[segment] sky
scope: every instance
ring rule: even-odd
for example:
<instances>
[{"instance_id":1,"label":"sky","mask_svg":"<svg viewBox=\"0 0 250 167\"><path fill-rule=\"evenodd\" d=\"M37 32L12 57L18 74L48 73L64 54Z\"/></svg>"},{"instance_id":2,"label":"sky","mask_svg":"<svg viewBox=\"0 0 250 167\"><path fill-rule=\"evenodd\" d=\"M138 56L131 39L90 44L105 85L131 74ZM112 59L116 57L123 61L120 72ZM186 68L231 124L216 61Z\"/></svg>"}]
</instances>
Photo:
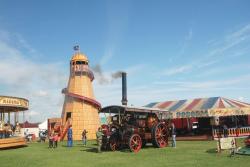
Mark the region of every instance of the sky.
<instances>
[{"instance_id":1,"label":"sky","mask_svg":"<svg viewBox=\"0 0 250 167\"><path fill-rule=\"evenodd\" d=\"M187 1L179 0L78 0L43 0L38 1L26 0L22 1L6 0L0 0L0 95L6 95L27 98L30 102L30 107L25 115L25 119L32 122L41 122L51 117L60 117L64 98L60 91L67 86L69 74L69 63L73 53L73 45L80 45L80 50L88 56L91 68L101 67L103 76L96 73L93 83L94 93L97 100L104 106L116 104L121 104L121 79L111 80L111 75L117 71L126 71L128 86L128 105L143 106L149 103L172 100L220 96L250 102L250 9L250 0L191 0ZM103 78L109 82L103 83Z\"/></svg>"}]
</instances>

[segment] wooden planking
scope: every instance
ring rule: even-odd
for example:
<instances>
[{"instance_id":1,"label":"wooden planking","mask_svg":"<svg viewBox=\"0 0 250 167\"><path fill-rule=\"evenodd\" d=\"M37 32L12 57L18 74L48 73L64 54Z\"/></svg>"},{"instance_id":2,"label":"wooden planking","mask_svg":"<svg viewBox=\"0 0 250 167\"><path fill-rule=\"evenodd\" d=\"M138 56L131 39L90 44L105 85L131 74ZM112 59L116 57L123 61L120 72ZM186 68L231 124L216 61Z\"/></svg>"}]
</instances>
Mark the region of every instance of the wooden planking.
<instances>
[{"instance_id":1,"label":"wooden planking","mask_svg":"<svg viewBox=\"0 0 250 167\"><path fill-rule=\"evenodd\" d=\"M14 138L0 139L0 149L5 148L14 147L21 146L25 146L27 145L25 139L20 137L16 137Z\"/></svg>"},{"instance_id":2,"label":"wooden planking","mask_svg":"<svg viewBox=\"0 0 250 167\"><path fill-rule=\"evenodd\" d=\"M12 143L0 145L0 149L7 148L15 147L22 146L26 146L27 145L26 142L20 142L16 143Z\"/></svg>"},{"instance_id":3,"label":"wooden planking","mask_svg":"<svg viewBox=\"0 0 250 167\"><path fill-rule=\"evenodd\" d=\"M10 138L0 139L0 144L3 144L16 142L25 141L25 139L20 137L16 137L14 138Z\"/></svg>"}]
</instances>

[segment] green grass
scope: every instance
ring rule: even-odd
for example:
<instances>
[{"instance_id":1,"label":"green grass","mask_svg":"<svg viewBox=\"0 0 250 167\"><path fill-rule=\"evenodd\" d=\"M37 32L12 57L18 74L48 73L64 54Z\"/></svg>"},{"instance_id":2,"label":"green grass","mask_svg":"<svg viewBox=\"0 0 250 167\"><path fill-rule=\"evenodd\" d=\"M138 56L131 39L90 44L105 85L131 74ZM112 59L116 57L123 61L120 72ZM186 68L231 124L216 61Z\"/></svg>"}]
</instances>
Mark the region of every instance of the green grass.
<instances>
[{"instance_id":1,"label":"green grass","mask_svg":"<svg viewBox=\"0 0 250 167\"><path fill-rule=\"evenodd\" d=\"M58 149L48 149L47 143L33 143L28 145L28 147L15 149L5 150L0 150L0 167L30 167L28 166L37 167L54 167L58 166L65 167L63 166L71 167L75 166L84 167L110 167L119 166L124 167L128 166L131 167L162 167L160 166L169 167L173 167L177 166L184 167L207 167L211 166L216 167L250 167L250 156L237 155L231 158L229 156L229 151L224 151L221 153L215 153L216 142L214 141L177 142L177 148L166 147L166 148L159 149L148 146L140 151L139 153L132 153L127 150L112 152L108 152L96 153L95 150L96 146L94 141L88 142L88 147L83 147L80 142L75 142L73 148L69 148L65 147L65 143L59 143ZM242 144L242 139L238 143Z\"/></svg>"}]
</instances>

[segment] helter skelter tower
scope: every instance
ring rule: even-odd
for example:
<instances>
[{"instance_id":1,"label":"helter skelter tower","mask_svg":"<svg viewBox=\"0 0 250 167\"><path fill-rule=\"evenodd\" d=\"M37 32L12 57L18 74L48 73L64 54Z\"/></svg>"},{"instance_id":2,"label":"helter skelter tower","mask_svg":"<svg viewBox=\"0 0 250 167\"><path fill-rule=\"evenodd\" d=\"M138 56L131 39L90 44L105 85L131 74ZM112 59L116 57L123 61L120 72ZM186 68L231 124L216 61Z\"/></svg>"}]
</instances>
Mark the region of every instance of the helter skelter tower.
<instances>
[{"instance_id":1,"label":"helter skelter tower","mask_svg":"<svg viewBox=\"0 0 250 167\"><path fill-rule=\"evenodd\" d=\"M101 107L100 103L95 100L92 85L92 81L94 80L94 76L88 65L89 62L87 56L81 53L80 54L79 45L74 47L75 52L70 62L70 74L67 88L64 88L61 92L65 94L64 104L61 117L62 117L62 124L64 128L64 133L62 137L64 137L68 125L71 124L73 132L73 140L81 140L82 131L85 129L88 131L87 135L88 139L95 139L96 137L95 133L100 125L100 121L98 111Z\"/></svg>"}]
</instances>

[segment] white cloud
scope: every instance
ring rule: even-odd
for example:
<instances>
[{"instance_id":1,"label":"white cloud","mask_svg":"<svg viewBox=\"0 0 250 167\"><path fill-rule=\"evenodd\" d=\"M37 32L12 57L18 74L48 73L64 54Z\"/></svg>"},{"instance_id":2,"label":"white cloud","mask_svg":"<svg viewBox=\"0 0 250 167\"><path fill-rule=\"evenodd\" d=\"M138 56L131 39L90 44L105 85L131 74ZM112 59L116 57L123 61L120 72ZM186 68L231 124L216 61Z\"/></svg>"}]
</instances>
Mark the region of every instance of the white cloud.
<instances>
[{"instance_id":1,"label":"white cloud","mask_svg":"<svg viewBox=\"0 0 250 167\"><path fill-rule=\"evenodd\" d=\"M186 41L190 41L191 40L193 36L193 32L192 28L190 28L186 37L185 38Z\"/></svg>"},{"instance_id":2,"label":"white cloud","mask_svg":"<svg viewBox=\"0 0 250 167\"><path fill-rule=\"evenodd\" d=\"M186 88L190 90L199 89L204 89L204 90L216 88L216 89L221 88L225 88L227 89L229 85L230 90L234 85L237 88L241 88L237 85L241 83L245 84L250 82L250 75L246 74L248 75L245 75L234 77L228 79L214 80L193 81L175 81L167 82L155 81L153 84L160 86L164 86L169 87L174 86L177 88Z\"/></svg>"},{"instance_id":3,"label":"white cloud","mask_svg":"<svg viewBox=\"0 0 250 167\"><path fill-rule=\"evenodd\" d=\"M164 75L169 76L178 74L187 72L188 71L192 69L193 67L193 65L189 64L191 65L185 65L177 67L167 69L161 74Z\"/></svg>"},{"instance_id":4,"label":"white cloud","mask_svg":"<svg viewBox=\"0 0 250 167\"><path fill-rule=\"evenodd\" d=\"M243 97L238 97L239 102L240 101L244 101L245 98Z\"/></svg>"},{"instance_id":5,"label":"white cloud","mask_svg":"<svg viewBox=\"0 0 250 167\"><path fill-rule=\"evenodd\" d=\"M39 90L36 94L38 96L47 96L48 94L48 92L43 90Z\"/></svg>"},{"instance_id":6,"label":"white cloud","mask_svg":"<svg viewBox=\"0 0 250 167\"><path fill-rule=\"evenodd\" d=\"M114 46L111 46L107 47L107 48L104 53L104 54L101 59L100 64L101 65L103 65L107 63L111 60L114 55L115 51L115 47Z\"/></svg>"},{"instance_id":7,"label":"white cloud","mask_svg":"<svg viewBox=\"0 0 250 167\"><path fill-rule=\"evenodd\" d=\"M35 60L35 61L26 55L27 52L33 56L34 58L37 52L23 39L19 36L20 37L13 36L12 37L10 33L6 32L9 35L0 36L0 79L1 94L6 95L22 97L27 98L30 102L30 111L27 112L28 116L27 118L32 122L37 121L41 121L51 116L55 112L61 112L62 106L62 97L61 90L67 83L67 73L64 71L68 68L62 67L61 63L43 63L39 61ZM25 47L26 52L23 51L22 47ZM15 38L19 38L16 41Z\"/></svg>"},{"instance_id":8,"label":"white cloud","mask_svg":"<svg viewBox=\"0 0 250 167\"><path fill-rule=\"evenodd\" d=\"M214 47L205 57L212 58L216 56L217 58L223 56L225 52L236 47L237 46L242 45L247 43L245 42L249 42L250 38L250 24L248 24L243 27L232 32L227 33L222 39L214 40L212 42L208 43ZM237 51L241 51L242 48L238 48Z\"/></svg>"},{"instance_id":9,"label":"white cloud","mask_svg":"<svg viewBox=\"0 0 250 167\"><path fill-rule=\"evenodd\" d=\"M36 116L40 115L39 112L35 112L37 111L29 110L31 111L27 111L29 112L27 113L29 117Z\"/></svg>"},{"instance_id":10,"label":"white cloud","mask_svg":"<svg viewBox=\"0 0 250 167\"><path fill-rule=\"evenodd\" d=\"M174 75L190 72L196 70L202 69L208 67L210 67L216 63L217 63L226 58L233 57L239 57L245 54L249 53L250 47L249 48L250 36L250 24L247 25L239 29L232 32L228 33L220 39L216 40L211 40L209 41L209 45L211 46L210 50L197 58L191 62L186 62L188 63L180 65L170 68L169 67L165 70L161 70L160 74L169 76ZM192 39L193 33L192 29L190 29L188 34L185 38L185 48L187 42ZM181 52L182 52L184 47L182 47ZM237 48L236 47L236 46L241 46Z\"/></svg>"}]
</instances>

